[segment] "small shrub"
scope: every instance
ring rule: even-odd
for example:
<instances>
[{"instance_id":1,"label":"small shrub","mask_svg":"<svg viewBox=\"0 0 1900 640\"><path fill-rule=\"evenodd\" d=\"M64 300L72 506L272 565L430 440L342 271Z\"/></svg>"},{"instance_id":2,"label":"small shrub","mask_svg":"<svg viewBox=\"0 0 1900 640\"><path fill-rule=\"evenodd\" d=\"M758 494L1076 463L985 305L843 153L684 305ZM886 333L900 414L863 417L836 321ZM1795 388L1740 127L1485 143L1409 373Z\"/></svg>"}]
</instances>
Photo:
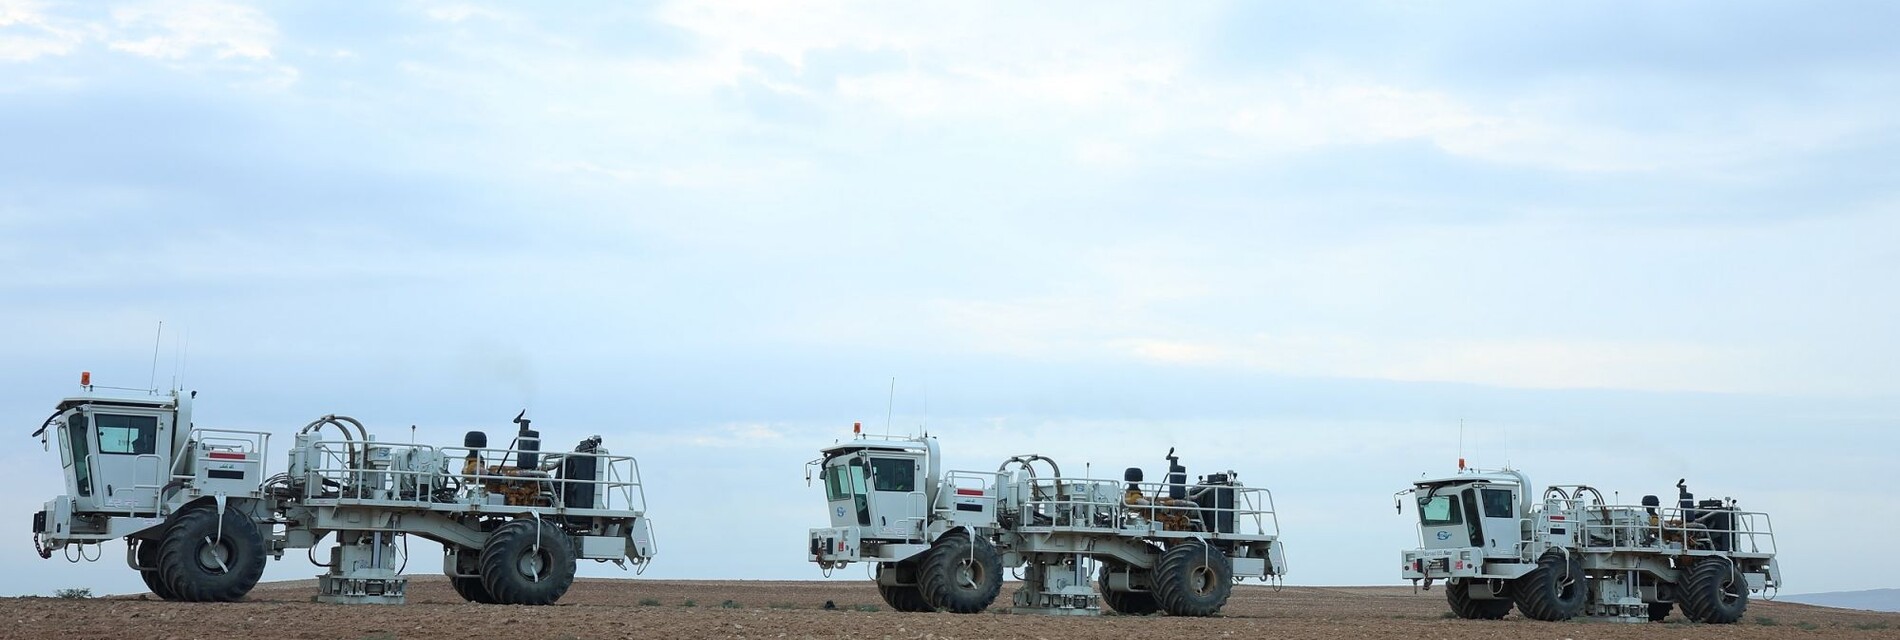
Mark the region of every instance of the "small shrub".
<instances>
[{"instance_id":1,"label":"small shrub","mask_svg":"<svg viewBox=\"0 0 1900 640\"><path fill-rule=\"evenodd\" d=\"M1762 616L1756 616L1754 619L1755 623L1760 626L1778 626L1779 622L1775 618Z\"/></svg>"},{"instance_id":2,"label":"small shrub","mask_svg":"<svg viewBox=\"0 0 1900 640\"><path fill-rule=\"evenodd\" d=\"M1819 626L1811 622L1805 621L1801 621L1794 624L1793 626L1797 628L1805 631L1818 629Z\"/></svg>"},{"instance_id":3,"label":"small shrub","mask_svg":"<svg viewBox=\"0 0 1900 640\"><path fill-rule=\"evenodd\" d=\"M639 605L644 606L659 606L662 604L661 600L654 598L644 598L639 601Z\"/></svg>"},{"instance_id":4,"label":"small shrub","mask_svg":"<svg viewBox=\"0 0 1900 640\"><path fill-rule=\"evenodd\" d=\"M1886 622L1864 622L1852 624L1852 628L1859 630L1885 630L1890 628L1890 624Z\"/></svg>"},{"instance_id":5,"label":"small shrub","mask_svg":"<svg viewBox=\"0 0 1900 640\"><path fill-rule=\"evenodd\" d=\"M719 606L726 609L733 609L742 608L741 604L733 600L728 599L721 602Z\"/></svg>"},{"instance_id":6,"label":"small shrub","mask_svg":"<svg viewBox=\"0 0 1900 640\"><path fill-rule=\"evenodd\" d=\"M88 599L93 597L91 590L88 588L68 588L66 589L59 589L54 592L55 597L62 599Z\"/></svg>"},{"instance_id":7,"label":"small shrub","mask_svg":"<svg viewBox=\"0 0 1900 640\"><path fill-rule=\"evenodd\" d=\"M696 600L692 599L685 599L681 606L689 608L696 607L697 605Z\"/></svg>"},{"instance_id":8,"label":"small shrub","mask_svg":"<svg viewBox=\"0 0 1900 640\"><path fill-rule=\"evenodd\" d=\"M853 607L856 611L865 612L876 612L880 610L879 606L871 604L862 604Z\"/></svg>"}]
</instances>

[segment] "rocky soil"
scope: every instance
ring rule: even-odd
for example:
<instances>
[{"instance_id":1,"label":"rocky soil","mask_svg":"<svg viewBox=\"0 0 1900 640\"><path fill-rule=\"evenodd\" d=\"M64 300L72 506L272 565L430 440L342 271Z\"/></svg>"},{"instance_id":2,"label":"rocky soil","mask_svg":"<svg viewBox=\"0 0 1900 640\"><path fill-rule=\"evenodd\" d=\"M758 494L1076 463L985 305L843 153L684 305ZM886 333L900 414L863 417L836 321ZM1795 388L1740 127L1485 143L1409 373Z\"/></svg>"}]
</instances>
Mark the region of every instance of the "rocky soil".
<instances>
[{"instance_id":1,"label":"rocky soil","mask_svg":"<svg viewBox=\"0 0 1900 640\"><path fill-rule=\"evenodd\" d=\"M46 598L0 599L0 638L248 638L256 640L442 638L858 638L947 640L967 638L1129 639L1134 637L1196 639L1243 638L1565 639L1608 638L1900 638L1900 614L1851 611L1754 600L1743 623L1722 626L1689 624L1677 616L1664 623L1634 625L1597 622L1543 623L1512 616L1500 621L1447 620L1441 591L1415 593L1408 588L1239 587L1221 618L1117 617L1065 618L991 613L969 615L897 613L884 606L869 582L662 581L589 579L578 582L557 607L480 606L459 600L440 576L416 576L409 582L409 604L397 607L323 605L312 602L313 581L261 584L245 602L222 604L170 603L139 595L73 600ZM830 600L837 610L822 608Z\"/></svg>"}]
</instances>

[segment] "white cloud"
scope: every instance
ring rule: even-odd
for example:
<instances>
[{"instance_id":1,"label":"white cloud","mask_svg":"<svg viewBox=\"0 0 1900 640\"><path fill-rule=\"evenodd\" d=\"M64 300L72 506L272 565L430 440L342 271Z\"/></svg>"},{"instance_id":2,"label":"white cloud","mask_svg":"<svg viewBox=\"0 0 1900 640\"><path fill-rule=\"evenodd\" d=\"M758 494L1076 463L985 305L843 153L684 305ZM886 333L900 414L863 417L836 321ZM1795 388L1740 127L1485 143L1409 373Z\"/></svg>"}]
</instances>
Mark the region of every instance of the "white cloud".
<instances>
[{"instance_id":1,"label":"white cloud","mask_svg":"<svg viewBox=\"0 0 1900 640\"><path fill-rule=\"evenodd\" d=\"M26 62L45 56L63 56L71 53L86 40L82 29L64 24L44 13L40 3L29 0L0 0L0 62Z\"/></svg>"},{"instance_id":2,"label":"white cloud","mask_svg":"<svg viewBox=\"0 0 1900 640\"><path fill-rule=\"evenodd\" d=\"M781 60L803 71L811 54L832 51L899 56L905 61L904 69L848 74L836 79L836 96L910 117L1019 117L1028 112L1042 115L1142 102L1179 77L1186 58L1180 40L1157 36L1143 26L1184 26L1205 20L1203 12L1173 8L1163 12L1102 11L1079 22L1071 10L1000 4L990 12L964 5L898 7L844 2L793 5L717 2L671 4L658 11L660 19L695 36L701 57L678 63L730 84L754 71L746 56L757 53ZM1102 39L1114 39L1116 47L1099 46Z\"/></svg>"},{"instance_id":3,"label":"white cloud","mask_svg":"<svg viewBox=\"0 0 1900 640\"><path fill-rule=\"evenodd\" d=\"M847 2L782 5L734 2L666 4L658 13L660 20L694 35L698 54L648 69L676 81L731 85L758 73L746 56L762 53L802 71L816 52L839 51L902 56L903 68L843 74L817 94L787 87L832 109L916 120L949 121L1069 140L1078 164L1110 167L1193 158L1230 158L1412 140L1424 141L1452 155L1498 163L1579 172L1703 171L1851 140L1885 122L1877 112L1817 114L1747 113L1660 133L1644 122L1607 121L1584 112L1615 90L1589 80L1560 79L1501 94L1476 95L1345 59L1301 59L1279 64L1277 73L1221 77L1202 67L1201 34L1219 11L1154 11L1144 5L1106 5L1079 23L1073 12L1012 5L891 8ZM1679 96L1673 108L1731 113L1733 95ZM1678 87L1649 87L1653 92L1685 91Z\"/></svg>"},{"instance_id":4,"label":"white cloud","mask_svg":"<svg viewBox=\"0 0 1900 640\"><path fill-rule=\"evenodd\" d=\"M773 161L742 164L689 163L684 162L656 163L634 167L610 167L586 161L566 161L548 166L549 171L587 177L600 177L619 182L689 189L721 190L786 181L810 170L806 163L795 161Z\"/></svg>"},{"instance_id":5,"label":"white cloud","mask_svg":"<svg viewBox=\"0 0 1900 640\"><path fill-rule=\"evenodd\" d=\"M268 60L273 57L272 48L278 36L276 26L262 11L250 6L207 0L190 2L142 4L115 9L111 14L119 30L109 44L110 49L165 60L181 60L192 56L201 50L209 50L216 59Z\"/></svg>"},{"instance_id":6,"label":"white cloud","mask_svg":"<svg viewBox=\"0 0 1900 640\"><path fill-rule=\"evenodd\" d=\"M1179 105L1185 110L1223 111L1223 128L1273 154L1328 147L1414 140L1427 142L1448 154L1507 165L1529 166L1569 172L1675 172L1697 174L1765 158L1839 144L1883 125L1876 115L1851 109L1829 114L1741 113L1726 119L1657 131L1640 122L1621 122L1582 115L1605 89L1580 82L1555 82L1508 96L1463 95L1428 85L1398 85L1372 74L1335 74L1325 78L1298 72L1258 83L1228 86L1208 105Z\"/></svg>"},{"instance_id":7,"label":"white cloud","mask_svg":"<svg viewBox=\"0 0 1900 640\"><path fill-rule=\"evenodd\" d=\"M487 8L466 4L454 4L449 5L430 7L425 13L430 19L450 23L458 23L477 18L490 20L505 19L506 14Z\"/></svg>"},{"instance_id":8,"label":"white cloud","mask_svg":"<svg viewBox=\"0 0 1900 640\"><path fill-rule=\"evenodd\" d=\"M1432 138L1494 124L1498 119L1479 115L1473 109L1441 91L1407 89L1373 83L1345 83L1319 84L1301 76L1289 76L1255 89L1261 93L1257 100L1235 96L1231 101L1242 103L1225 122L1228 130L1272 145L1305 148L1342 144L1366 144L1405 139Z\"/></svg>"},{"instance_id":9,"label":"white cloud","mask_svg":"<svg viewBox=\"0 0 1900 640\"><path fill-rule=\"evenodd\" d=\"M1388 332L1316 332L1309 330L1248 334L1208 324L1112 294L1104 297L1063 296L1012 301L943 301L934 306L943 331L969 349L1054 360L1116 358L1176 366L1219 367L1292 376L1465 383L1515 388L1584 388L1730 392L1788 390L1800 385L1800 380L1765 372L1768 354L1721 345L1564 337L1534 338L1490 338L1467 335L1420 337Z\"/></svg>"},{"instance_id":10,"label":"white cloud","mask_svg":"<svg viewBox=\"0 0 1900 640\"><path fill-rule=\"evenodd\" d=\"M702 431L694 431L681 434L676 440L690 446L726 449L731 448L769 448L787 446L784 426L761 423L740 423L714 426Z\"/></svg>"},{"instance_id":11,"label":"white cloud","mask_svg":"<svg viewBox=\"0 0 1900 640\"><path fill-rule=\"evenodd\" d=\"M1513 388L1588 388L1666 391L1758 391L1759 378L1751 371L1760 364L1760 355L1733 349L1689 344L1553 339L1443 339L1421 340L1360 335L1263 335L1228 343L1146 339L1117 341L1123 351L1141 359L1170 364L1216 365L1305 377L1330 377L1466 383Z\"/></svg>"},{"instance_id":12,"label":"white cloud","mask_svg":"<svg viewBox=\"0 0 1900 640\"><path fill-rule=\"evenodd\" d=\"M814 320L814 332L838 326L836 339L902 344L925 337L950 349L1054 361L1127 361L1313 377L1448 382L1520 388L1577 388L1825 395L1887 393L1900 381L1893 365L1864 351L1883 342L1877 318L1892 316L1892 305L1820 283L1856 279L1884 250L1876 243L1892 216L1868 215L1763 227L1607 229L1583 222L1506 222L1448 227L1401 227L1304 245L1303 236L1234 239L1203 234L1190 244L1144 237L1145 250L1071 252L1038 267L1038 283L1025 291L936 298L910 314L926 325L893 335L890 327ZM1826 262L1789 247L1830 246Z\"/></svg>"}]
</instances>

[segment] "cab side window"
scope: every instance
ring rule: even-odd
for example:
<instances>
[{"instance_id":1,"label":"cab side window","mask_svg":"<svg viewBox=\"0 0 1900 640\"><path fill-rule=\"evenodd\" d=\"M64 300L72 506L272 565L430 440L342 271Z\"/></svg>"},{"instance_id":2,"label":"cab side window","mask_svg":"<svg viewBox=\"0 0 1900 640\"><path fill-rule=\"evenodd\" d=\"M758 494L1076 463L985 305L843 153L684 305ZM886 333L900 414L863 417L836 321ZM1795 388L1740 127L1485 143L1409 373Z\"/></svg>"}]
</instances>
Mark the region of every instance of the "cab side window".
<instances>
[{"instance_id":1,"label":"cab side window","mask_svg":"<svg viewBox=\"0 0 1900 640\"><path fill-rule=\"evenodd\" d=\"M915 465L912 460L904 459L872 458L871 463L875 490L880 491L908 492L915 491Z\"/></svg>"},{"instance_id":2,"label":"cab side window","mask_svg":"<svg viewBox=\"0 0 1900 640\"><path fill-rule=\"evenodd\" d=\"M1511 490L1499 489L1483 489L1482 494L1483 508L1485 517L1492 518L1509 518L1514 517L1513 510L1513 496Z\"/></svg>"},{"instance_id":3,"label":"cab side window","mask_svg":"<svg viewBox=\"0 0 1900 640\"><path fill-rule=\"evenodd\" d=\"M98 436L99 452L103 454L130 455L150 455L155 453L157 422L157 418L152 416L137 416L98 414L94 418Z\"/></svg>"},{"instance_id":4,"label":"cab side window","mask_svg":"<svg viewBox=\"0 0 1900 640\"><path fill-rule=\"evenodd\" d=\"M89 461L90 455L88 421L84 414L76 414L68 418L66 439L74 468L78 493L82 496L89 496L92 494Z\"/></svg>"}]
</instances>

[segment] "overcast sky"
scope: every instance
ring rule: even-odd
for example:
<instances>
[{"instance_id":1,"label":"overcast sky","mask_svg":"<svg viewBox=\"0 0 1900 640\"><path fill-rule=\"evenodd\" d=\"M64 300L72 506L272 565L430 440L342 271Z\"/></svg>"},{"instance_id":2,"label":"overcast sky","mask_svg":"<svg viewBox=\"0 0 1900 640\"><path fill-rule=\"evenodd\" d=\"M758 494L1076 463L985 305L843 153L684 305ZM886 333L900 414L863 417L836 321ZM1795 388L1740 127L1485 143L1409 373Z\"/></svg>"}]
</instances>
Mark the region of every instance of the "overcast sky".
<instances>
[{"instance_id":1,"label":"overcast sky","mask_svg":"<svg viewBox=\"0 0 1900 640\"><path fill-rule=\"evenodd\" d=\"M662 552L648 577L817 579L803 555L805 528L826 524L821 490L805 485L800 465L859 419L881 431L894 376L893 431L929 426L955 468L990 469L1009 454L1039 452L1110 478L1178 446L1192 474L1228 469L1276 493L1294 584L1394 584L1398 550L1416 544L1410 513L1394 514L1390 495L1421 474L1454 470L1462 420L1467 458L1525 469L1539 482L1591 483L1632 502L1687 477L1698 492L1774 513L1790 593L1899 586L1900 558L1851 533L1900 529L1892 472L1900 458L1900 242L1899 10L1892 3L1169 3L607 3L556 8L448 3L64 3L0 0L0 410L16 434L0 458L13 480L0 505L19 533L0 549L0 595L143 590L116 543L92 566L34 557L25 530L30 514L61 491L57 456L25 437L89 369L101 384L199 389L198 426L272 430L281 449L295 428L326 412L357 416L388 439L456 444L469 427L500 435L525 406L553 448L598 432L611 450L640 457ZM292 551L267 580L319 573ZM411 574L440 571L434 551L417 551Z\"/></svg>"}]
</instances>

